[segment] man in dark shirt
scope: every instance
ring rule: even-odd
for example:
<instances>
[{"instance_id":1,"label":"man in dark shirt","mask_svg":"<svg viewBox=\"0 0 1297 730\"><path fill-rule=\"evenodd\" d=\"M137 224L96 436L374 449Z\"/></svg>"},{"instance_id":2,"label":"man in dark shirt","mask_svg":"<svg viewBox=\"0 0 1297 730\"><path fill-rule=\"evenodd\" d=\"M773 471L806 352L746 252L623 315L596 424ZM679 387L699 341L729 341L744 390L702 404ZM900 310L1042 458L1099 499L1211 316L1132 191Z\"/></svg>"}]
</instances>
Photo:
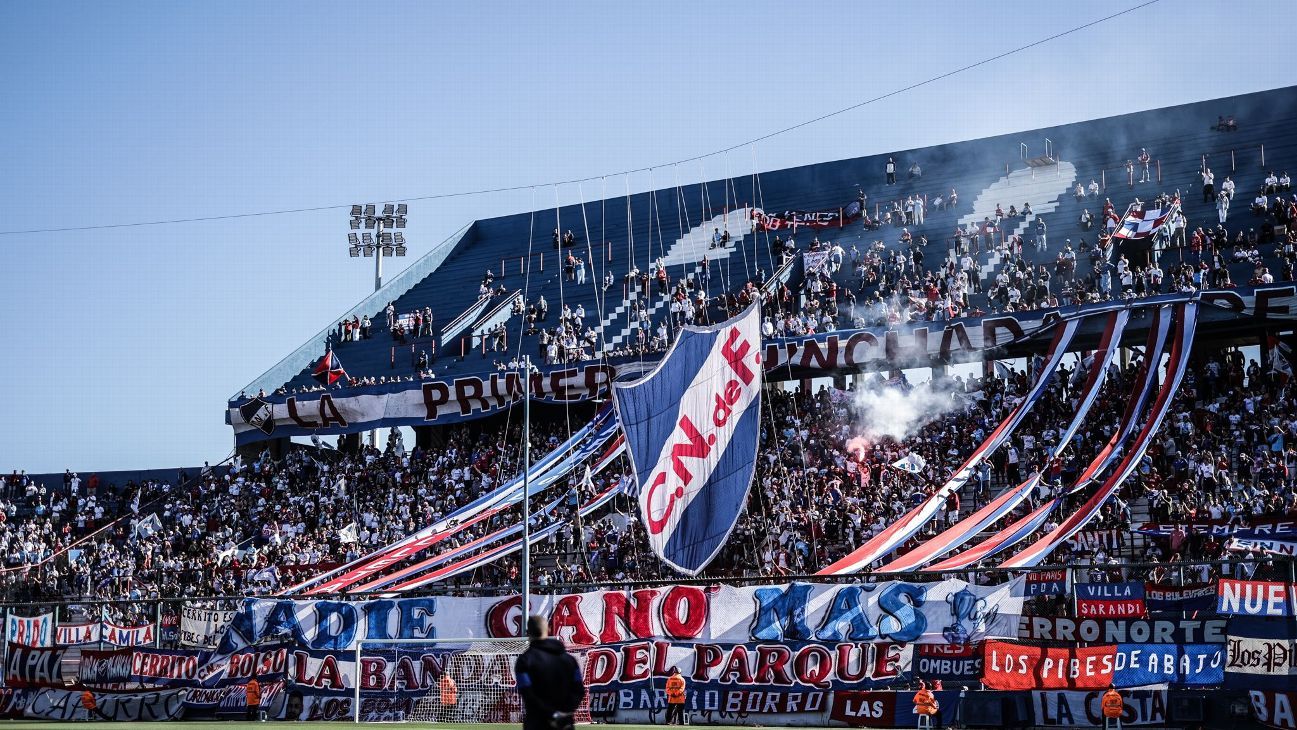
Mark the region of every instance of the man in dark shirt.
<instances>
[{"instance_id":1,"label":"man in dark shirt","mask_svg":"<svg viewBox=\"0 0 1297 730\"><path fill-rule=\"evenodd\" d=\"M527 630L530 646L518 658L514 666L518 689L524 704L523 730L562 730L573 727L574 722L573 714L583 699L585 690L578 664L559 640L548 637L548 624L542 616L531 616L528 621Z\"/></svg>"}]
</instances>

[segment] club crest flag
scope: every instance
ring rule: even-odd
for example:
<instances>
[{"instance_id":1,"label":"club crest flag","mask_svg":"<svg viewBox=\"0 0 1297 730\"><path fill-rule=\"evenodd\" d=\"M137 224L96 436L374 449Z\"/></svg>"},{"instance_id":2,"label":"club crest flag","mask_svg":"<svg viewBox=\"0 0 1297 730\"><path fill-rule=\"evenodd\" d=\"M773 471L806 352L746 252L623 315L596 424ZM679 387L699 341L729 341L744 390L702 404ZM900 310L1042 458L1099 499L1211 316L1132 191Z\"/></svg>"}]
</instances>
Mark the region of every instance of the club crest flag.
<instances>
[{"instance_id":1,"label":"club crest flag","mask_svg":"<svg viewBox=\"0 0 1297 730\"><path fill-rule=\"evenodd\" d=\"M718 554L743 510L754 471L760 431L759 411L762 375L759 307L755 305L725 323L705 328L686 327L662 361L641 380L614 386L616 405L635 473L634 487L651 546L663 561L685 574L696 575Z\"/></svg>"}]
</instances>

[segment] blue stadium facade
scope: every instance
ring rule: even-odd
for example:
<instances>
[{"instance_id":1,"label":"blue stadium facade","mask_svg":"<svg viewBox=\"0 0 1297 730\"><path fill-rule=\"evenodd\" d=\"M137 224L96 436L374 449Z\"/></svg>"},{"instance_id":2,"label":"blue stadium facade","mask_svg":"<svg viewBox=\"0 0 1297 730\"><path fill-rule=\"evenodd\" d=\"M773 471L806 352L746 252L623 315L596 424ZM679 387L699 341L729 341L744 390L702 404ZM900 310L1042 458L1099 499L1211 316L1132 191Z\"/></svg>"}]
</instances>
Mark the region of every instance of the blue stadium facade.
<instances>
[{"instance_id":1,"label":"blue stadium facade","mask_svg":"<svg viewBox=\"0 0 1297 730\"><path fill-rule=\"evenodd\" d=\"M956 253L952 236L958 226L974 228L997 209L1030 205L1033 215L1004 220L1000 235L1023 234L1025 263L1052 267L1066 245L1094 244L1105 197L1121 212L1137 197L1147 202L1160 193L1179 194L1189 230L1217 225L1216 204L1204 201L1200 172L1204 164L1215 173L1217 191L1229 175L1238 188L1226 227L1231 237L1262 225L1247 208L1269 171L1297 170L1297 86L984 139L817 164L472 222L336 321L371 318L374 335L368 340L342 341L336 324L313 337L231 399L226 415L241 443L315 433L354 433L382 425L436 423L493 412L517 398L519 379L502 371L521 352L540 362L545 349L511 304L520 295L531 305L543 296L550 312L541 325L553 326L562 310L583 308L593 341L583 362L541 367L532 383L548 401L576 401L600 391L610 378L633 376L661 354L626 354L637 340L638 309L648 310L649 334L670 319L670 302L651 279L644 288L627 273L649 272L660 258L672 283L689 280L690 297L701 283L703 257L708 259L710 315L714 321L725 317L723 295L754 285L787 286L796 298L805 273L803 255L782 266L775 239L795 236L799 254L815 239L864 252L879 239L894 249L902 228L890 225L870 231L850 214L863 191L867 215L876 217L894 202L916 194L930 201L925 217L906 227L922 247L924 268L935 269ZM389 407L381 419L356 422L322 398L310 371L330 345L351 376L386 381L329 391L328 395L397 394L430 410ZM1204 320L1203 338L1254 344L1270 324L1248 298L1247 319L1234 316L1231 298ZM748 219L754 207L771 216L790 211L820 212L826 227L753 231ZM431 309L433 334L397 340L388 332L388 303L399 317ZM791 364L767 377L794 378L896 366L896 361L876 360L806 369ZM1276 283L1261 288L1274 301L1291 291L1278 250L1266 243L1259 250ZM980 293L970 295L970 309L996 313L985 292L1003 263L982 248ZM1254 261L1230 262L1231 296L1251 297L1257 269ZM873 295L847 260L832 278L863 301ZM872 329L878 342L902 341L931 322ZM1179 247L1163 250L1162 265L1196 260L1197 252ZM427 418L440 405L468 400L469 406L452 418ZM1044 345L1016 340L996 356L1020 354ZM1038 218L1047 222L1048 240L1042 249L1032 245ZM1143 148L1150 154L1148 182L1138 161L1132 176L1126 161L1136 161ZM584 262L584 281L564 267L569 253ZM1086 208L1096 216L1096 230L1082 231L1077 221ZM576 245L556 247L553 230L572 231ZM1073 194L1093 181L1103 188L1096 199ZM1220 117L1237 118L1237 131L1216 130ZM957 191L957 204L937 209L932 202ZM896 183L888 185L884 169L889 158L896 163ZM478 296L487 271L494 296ZM729 233L727 246L713 247L716 231ZM1129 250L1132 263L1142 264L1143 250ZM941 357L909 365L940 365Z\"/></svg>"}]
</instances>

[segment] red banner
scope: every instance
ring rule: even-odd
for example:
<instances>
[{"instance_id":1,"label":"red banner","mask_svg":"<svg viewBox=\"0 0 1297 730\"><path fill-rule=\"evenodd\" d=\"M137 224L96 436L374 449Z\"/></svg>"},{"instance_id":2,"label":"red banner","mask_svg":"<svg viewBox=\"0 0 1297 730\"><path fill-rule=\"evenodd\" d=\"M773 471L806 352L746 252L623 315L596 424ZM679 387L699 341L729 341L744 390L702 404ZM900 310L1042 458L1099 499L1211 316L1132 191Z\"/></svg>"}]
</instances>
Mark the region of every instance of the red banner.
<instances>
[{"instance_id":1,"label":"red banner","mask_svg":"<svg viewBox=\"0 0 1297 730\"><path fill-rule=\"evenodd\" d=\"M997 690L1066 689L1106 689L1113 682L1113 646L1059 648L1026 646L1008 642L988 641L985 645L983 684Z\"/></svg>"},{"instance_id":2,"label":"red banner","mask_svg":"<svg viewBox=\"0 0 1297 730\"><path fill-rule=\"evenodd\" d=\"M834 692L830 718L853 727L876 727L885 728L894 727L898 692L876 692L843 690Z\"/></svg>"}]
</instances>

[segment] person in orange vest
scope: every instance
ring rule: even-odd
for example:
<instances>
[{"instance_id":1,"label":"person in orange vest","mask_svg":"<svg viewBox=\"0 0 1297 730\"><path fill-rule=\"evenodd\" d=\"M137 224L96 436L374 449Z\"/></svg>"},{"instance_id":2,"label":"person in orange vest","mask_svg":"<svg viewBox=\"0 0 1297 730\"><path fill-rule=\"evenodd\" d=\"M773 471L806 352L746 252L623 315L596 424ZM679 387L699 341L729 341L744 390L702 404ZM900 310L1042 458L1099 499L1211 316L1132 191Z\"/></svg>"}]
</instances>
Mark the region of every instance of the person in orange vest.
<instances>
[{"instance_id":1,"label":"person in orange vest","mask_svg":"<svg viewBox=\"0 0 1297 730\"><path fill-rule=\"evenodd\" d=\"M666 697L668 705L666 719L666 725L683 725L683 715L686 693L686 683L678 668L673 667L666 683Z\"/></svg>"},{"instance_id":2,"label":"person in orange vest","mask_svg":"<svg viewBox=\"0 0 1297 730\"><path fill-rule=\"evenodd\" d=\"M938 713L938 703L933 693L928 688L925 682L920 681L918 690L914 696L914 711L919 717L919 727L932 727L932 717Z\"/></svg>"},{"instance_id":3,"label":"person in orange vest","mask_svg":"<svg viewBox=\"0 0 1297 730\"><path fill-rule=\"evenodd\" d=\"M93 693L88 689L82 692L80 699L81 705L86 711L88 716L87 719L92 719L99 714L97 710L97 704Z\"/></svg>"},{"instance_id":4,"label":"person in orange vest","mask_svg":"<svg viewBox=\"0 0 1297 730\"><path fill-rule=\"evenodd\" d=\"M1107 691L1103 694L1101 702L1101 710L1105 720L1105 728L1116 728L1122 730L1122 716L1124 709L1124 702L1121 694L1111 684Z\"/></svg>"},{"instance_id":5,"label":"person in orange vest","mask_svg":"<svg viewBox=\"0 0 1297 730\"><path fill-rule=\"evenodd\" d=\"M446 715L444 721L454 721L457 702L457 686L452 677L447 673L443 672L438 682L440 693L440 698L441 704Z\"/></svg>"},{"instance_id":6,"label":"person in orange vest","mask_svg":"<svg viewBox=\"0 0 1297 730\"><path fill-rule=\"evenodd\" d=\"M247 720L255 720L260 719L261 689L259 683L254 675L247 683L245 689L246 694Z\"/></svg>"}]
</instances>

